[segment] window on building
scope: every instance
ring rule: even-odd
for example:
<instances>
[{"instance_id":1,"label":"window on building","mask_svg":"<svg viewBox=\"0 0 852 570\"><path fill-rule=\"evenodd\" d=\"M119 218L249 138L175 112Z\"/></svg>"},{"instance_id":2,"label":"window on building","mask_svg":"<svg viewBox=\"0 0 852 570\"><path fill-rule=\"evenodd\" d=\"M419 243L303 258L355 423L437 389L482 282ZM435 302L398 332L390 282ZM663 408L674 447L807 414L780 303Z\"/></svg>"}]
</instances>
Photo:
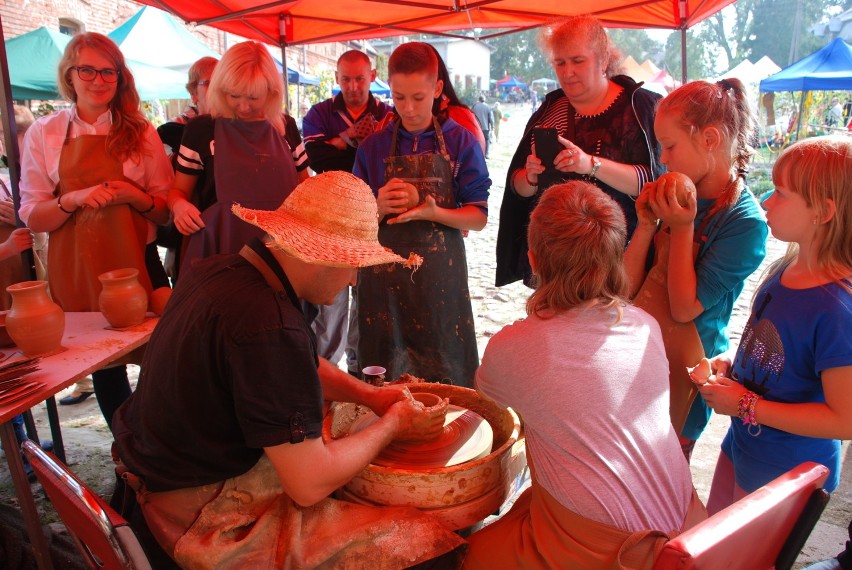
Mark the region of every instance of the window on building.
<instances>
[{"instance_id":1,"label":"window on building","mask_svg":"<svg viewBox=\"0 0 852 570\"><path fill-rule=\"evenodd\" d=\"M73 36L84 31L82 23L78 21L68 18L59 18L59 32L71 36Z\"/></svg>"}]
</instances>

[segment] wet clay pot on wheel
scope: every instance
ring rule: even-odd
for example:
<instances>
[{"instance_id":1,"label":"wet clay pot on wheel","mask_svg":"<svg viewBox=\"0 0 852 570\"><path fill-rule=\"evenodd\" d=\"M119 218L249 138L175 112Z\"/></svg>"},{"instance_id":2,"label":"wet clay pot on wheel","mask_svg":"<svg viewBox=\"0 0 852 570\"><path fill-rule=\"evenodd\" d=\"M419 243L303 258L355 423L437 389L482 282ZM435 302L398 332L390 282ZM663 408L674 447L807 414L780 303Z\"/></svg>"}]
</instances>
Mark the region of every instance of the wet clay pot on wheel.
<instances>
[{"instance_id":1,"label":"wet clay pot on wheel","mask_svg":"<svg viewBox=\"0 0 852 570\"><path fill-rule=\"evenodd\" d=\"M6 328L9 335L25 356L32 356L50 352L60 347L65 325L65 316L63 310L51 300L47 292L48 281L25 281L8 286L6 290L12 296L12 306L6 317Z\"/></svg>"},{"instance_id":2,"label":"wet clay pot on wheel","mask_svg":"<svg viewBox=\"0 0 852 570\"><path fill-rule=\"evenodd\" d=\"M103 288L99 296L99 308L106 319L113 328L124 328L140 324L144 319L148 306L148 294L138 281L138 270L134 268L124 268L103 273L98 276Z\"/></svg>"}]
</instances>

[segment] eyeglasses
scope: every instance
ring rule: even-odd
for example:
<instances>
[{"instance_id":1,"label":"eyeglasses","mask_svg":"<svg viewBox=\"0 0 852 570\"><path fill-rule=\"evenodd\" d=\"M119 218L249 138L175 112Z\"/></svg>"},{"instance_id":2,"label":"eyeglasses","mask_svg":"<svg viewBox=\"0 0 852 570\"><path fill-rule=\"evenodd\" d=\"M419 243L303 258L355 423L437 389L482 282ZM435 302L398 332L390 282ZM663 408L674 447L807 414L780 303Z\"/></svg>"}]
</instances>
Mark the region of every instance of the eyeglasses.
<instances>
[{"instance_id":1,"label":"eyeglasses","mask_svg":"<svg viewBox=\"0 0 852 570\"><path fill-rule=\"evenodd\" d=\"M121 71L109 68L97 69L86 66L74 66L69 68L77 72L79 78L84 81L93 81L96 77L99 74L105 83L117 83Z\"/></svg>"}]
</instances>

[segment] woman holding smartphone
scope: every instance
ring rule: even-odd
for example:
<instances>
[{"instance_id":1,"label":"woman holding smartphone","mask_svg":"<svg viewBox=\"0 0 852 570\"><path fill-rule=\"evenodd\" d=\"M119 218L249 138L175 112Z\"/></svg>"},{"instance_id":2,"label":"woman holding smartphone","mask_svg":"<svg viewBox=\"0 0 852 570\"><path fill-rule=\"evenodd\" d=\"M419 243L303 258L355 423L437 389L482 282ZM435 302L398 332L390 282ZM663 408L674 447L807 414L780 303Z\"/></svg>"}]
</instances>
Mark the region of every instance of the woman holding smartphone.
<instances>
[{"instance_id":1,"label":"woman holding smartphone","mask_svg":"<svg viewBox=\"0 0 852 570\"><path fill-rule=\"evenodd\" d=\"M530 119L509 168L500 216L497 249L497 269L496 284L500 286L522 279L528 284L531 274L527 254L526 226L539 193L556 182L584 179L594 184L616 201L625 213L628 237L632 233L637 221L634 202L643 185L663 172L659 159L659 146L653 132L654 109L660 96L642 88L629 77L616 74L620 66L621 56L598 21L590 16L578 16L544 30L539 38L542 48L548 54L561 87L550 93Z\"/></svg>"}]
</instances>

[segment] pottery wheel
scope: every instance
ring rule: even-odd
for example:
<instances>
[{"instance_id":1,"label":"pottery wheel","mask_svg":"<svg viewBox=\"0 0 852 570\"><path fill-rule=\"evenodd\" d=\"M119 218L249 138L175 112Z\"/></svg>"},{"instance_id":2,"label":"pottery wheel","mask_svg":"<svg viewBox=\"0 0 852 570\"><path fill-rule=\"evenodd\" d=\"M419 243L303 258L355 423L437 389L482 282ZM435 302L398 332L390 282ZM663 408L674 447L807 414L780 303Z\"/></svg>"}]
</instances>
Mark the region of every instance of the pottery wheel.
<instances>
[{"instance_id":1,"label":"pottery wheel","mask_svg":"<svg viewBox=\"0 0 852 570\"><path fill-rule=\"evenodd\" d=\"M468 409L453 405L449 405L443 429L440 435L432 441L422 443L392 442L373 460L373 464L382 466L413 470L447 467L482 458L491 452L493 441L493 431L491 425L480 415ZM377 417L370 412L356 419L348 433L356 433L375 422Z\"/></svg>"}]
</instances>

